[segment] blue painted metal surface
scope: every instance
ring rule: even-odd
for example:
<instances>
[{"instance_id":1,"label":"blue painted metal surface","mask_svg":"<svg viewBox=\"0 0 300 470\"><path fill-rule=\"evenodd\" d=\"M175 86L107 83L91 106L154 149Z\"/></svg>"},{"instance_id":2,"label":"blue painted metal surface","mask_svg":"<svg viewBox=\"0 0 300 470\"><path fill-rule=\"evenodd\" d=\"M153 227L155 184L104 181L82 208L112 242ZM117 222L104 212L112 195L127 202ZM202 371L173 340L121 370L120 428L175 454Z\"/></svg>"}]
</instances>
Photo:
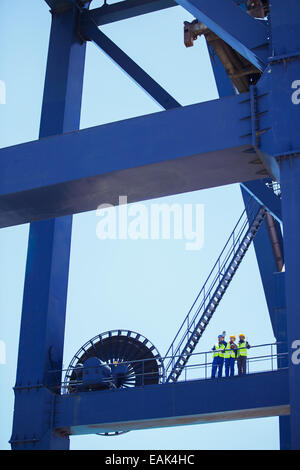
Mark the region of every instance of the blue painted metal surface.
<instances>
[{"instance_id":1,"label":"blue painted metal surface","mask_svg":"<svg viewBox=\"0 0 300 470\"><path fill-rule=\"evenodd\" d=\"M69 133L0 150L0 205L2 212L0 216L0 225L5 226L95 209L102 203L117 204L119 193L127 194L129 202L237 182L263 178L259 165L250 165L254 156L246 151L251 143L251 124L247 117L250 111L249 94L242 95L188 106ZM214 137L218 128L218 140Z\"/></svg>"},{"instance_id":2,"label":"blue painted metal surface","mask_svg":"<svg viewBox=\"0 0 300 470\"><path fill-rule=\"evenodd\" d=\"M282 222L281 201L280 197L275 194L272 190L267 187L266 182L271 180L264 181L266 180L261 180L259 181L252 181L241 183L241 187L245 190L260 203L264 205L276 220L280 223Z\"/></svg>"},{"instance_id":3,"label":"blue painted metal surface","mask_svg":"<svg viewBox=\"0 0 300 470\"><path fill-rule=\"evenodd\" d=\"M277 304L278 291L277 290L279 287L276 280L278 270L269 234L266 219L261 228L254 241L256 256L261 277L268 307L271 322L275 338L279 341L285 340L277 337L277 318L275 312ZM242 194L246 207L247 207L251 198L250 194L242 188ZM282 238L279 224L277 223L276 227L278 239L282 250Z\"/></svg>"},{"instance_id":4,"label":"blue painted metal surface","mask_svg":"<svg viewBox=\"0 0 300 470\"><path fill-rule=\"evenodd\" d=\"M124 0L110 5L106 4L98 8L91 9L88 16L99 26L126 19L138 16L173 7L179 5L173 0Z\"/></svg>"},{"instance_id":5,"label":"blue painted metal surface","mask_svg":"<svg viewBox=\"0 0 300 470\"><path fill-rule=\"evenodd\" d=\"M300 185L300 162L299 158L300 142L300 136L298 131L300 124L300 102L298 98L300 82L296 81L300 75L300 3L295 0L287 0L284 4L278 0L272 0L272 29L273 55L271 59L271 86L273 129L273 142L269 140L263 143L272 147L273 154L280 156L280 165L282 196L282 206L286 271L285 276L287 315L287 333L290 356L289 388L291 411L290 419L291 449L300 449L300 403L299 399L300 379L300 369L297 352L300 344L299 340L300 320L298 312L299 297L298 274L300 259L299 241Z\"/></svg>"},{"instance_id":6,"label":"blue painted metal surface","mask_svg":"<svg viewBox=\"0 0 300 470\"><path fill-rule=\"evenodd\" d=\"M61 368L71 228L71 217L32 223L30 231L20 340L12 448L69 448L66 433L54 433L54 427L80 434L113 429L131 429L281 414L281 448L300 449L300 363L298 277L300 254L298 239L300 204L300 33L300 5L298 0L271 0L271 38L266 22L253 19L234 2L227 0L177 0L191 13L264 73L255 87L243 95L201 104L58 136L79 127L85 46L77 36L80 10L84 7L71 0L46 0L54 13L53 18L40 132L40 137L53 136L39 141L0 150L0 205L3 212L1 226L16 224L74 213L94 208L101 202L116 202L117 196L125 191L133 201L236 182L264 178L264 172L256 166L258 155L268 170L282 184L282 210L286 272L273 276L274 261L267 238L267 226L262 227L261 238L256 239L256 249L275 336L289 339L289 370L238 378L244 382L223 381L200 383L151 385L151 407L143 389L81 393L68 396L55 395L47 387L57 387L60 383L60 373L48 373ZM172 6L167 0L137 2L124 3L96 10L89 15L99 24ZM121 50L105 38L108 53L141 84L145 85L145 76ZM267 193L257 196L261 192L256 181L247 185L246 200L252 192L258 198L268 198ZM161 93L159 100L172 99L149 78L151 96ZM232 95L232 88L218 80L221 95ZM279 220L280 210L274 199L268 203ZM124 407L115 409L116 392L118 396ZM220 63L216 60L214 69L221 73ZM241 388L245 393L236 394L236 386ZM279 225L274 223L281 243ZM168 102L160 102L164 108L169 107ZM218 144L214 140L218 128ZM80 411L74 416L75 406ZM100 181L104 191L98 189Z\"/></svg>"},{"instance_id":7,"label":"blue painted metal surface","mask_svg":"<svg viewBox=\"0 0 300 470\"><path fill-rule=\"evenodd\" d=\"M281 170L283 197L282 196L283 214L284 242L286 269L285 277L287 310L287 333L290 357L289 368L290 368L289 381L291 412L291 441L292 449L300 449L300 405L299 400L300 378L300 366L299 362L300 350L300 343L299 334L300 328L299 305L299 278L298 274L300 261L299 238L299 232L300 228L298 215L300 211L300 186L299 182L300 174L300 157L289 160L285 160L281 162Z\"/></svg>"},{"instance_id":8,"label":"blue painted metal surface","mask_svg":"<svg viewBox=\"0 0 300 470\"><path fill-rule=\"evenodd\" d=\"M81 391L90 391L101 390L109 388L112 388L113 384L112 370L106 363L102 362L99 358L95 357L90 357L84 362L82 370L82 375L81 384L77 386L77 390Z\"/></svg>"},{"instance_id":9,"label":"blue painted metal surface","mask_svg":"<svg viewBox=\"0 0 300 470\"><path fill-rule=\"evenodd\" d=\"M251 142L252 146L248 152L253 154L252 164L255 165L263 162L265 168L267 173L278 181L280 181L280 174L278 165L269 148L263 147L262 142L262 138L272 139L271 128L272 130L271 116L269 112L271 106L269 94L270 92L270 79L269 75L270 69L267 68L256 86L250 86L249 98L250 112L248 118L251 124ZM209 53L218 91L220 97L230 96L234 93L238 93L230 79L227 75L224 67L215 53L210 44L208 44ZM258 185L258 196L262 196L260 188ZM254 194L254 183L251 188Z\"/></svg>"},{"instance_id":10,"label":"blue painted metal surface","mask_svg":"<svg viewBox=\"0 0 300 470\"><path fill-rule=\"evenodd\" d=\"M264 221L254 241L254 245L259 268L271 320L275 337L277 338L276 329L276 319L274 316L274 311L276 304L277 284L273 274L277 272L277 268L271 244L270 238L266 221ZM275 195L273 191L266 187L266 182L271 180L264 179L259 181L253 181L245 182L241 184L242 193L246 208L252 196L265 206L278 221L282 221L281 206L281 201L279 197ZM233 90L231 81L227 75L223 66L217 56L216 58L212 52L211 57L211 62L218 90L220 97L231 95ZM278 237L282 246L282 237L279 225L277 223L276 227Z\"/></svg>"},{"instance_id":11,"label":"blue painted metal surface","mask_svg":"<svg viewBox=\"0 0 300 470\"><path fill-rule=\"evenodd\" d=\"M266 24L253 18L230 0L195 0L177 0L175 1L187 10L234 49L238 52L259 69L263 70L267 64L268 50L268 29Z\"/></svg>"},{"instance_id":12,"label":"blue painted metal surface","mask_svg":"<svg viewBox=\"0 0 300 470\"><path fill-rule=\"evenodd\" d=\"M181 105L168 93L124 52L102 32L98 28L96 24L88 17L88 11L81 23L81 33L87 40L91 40L117 64L121 67L121 69L139 85L164 109L172 109Z\"/></svg>"},{"instance_id":13,"label":"blue painted metal surface","mask_svg":"<svg viewBox=\"0 0 300 470\"><path fill-rule=\"evenodd\" d=\"M287 316L286 307L285 284L285 272L275 274L275 281L276 297L273 317L275 321L274 335L281 344L278 345L277 350L278 354L283 354L277 361L278 368L288 367L289 358L287 348ZM291 429L290 416L279 416L279 425L280 447L281 450L287 450L291 449Z\"/></svg>"},{"instance_id":14,"label":"blue painted metal surface","mask_svg":"<svg viewBox=\"0 0 300 470\"><path fill-rule=\"evenodd\" d=\"M275 337L279 340L277 334L277 319L274 313L277 303L277 289L280 287L284 290L284 287L277 284L274 274L278 271L271 244L270 237L266 221L264 221L261 228L254 241L254 245L259 268L271 320ZM281 205L281 201L280 197L276 196L273 191L268 188L266 184L270 179L259 180L241 183L242 194L244 199L245 205L247 207L252 197L265 206L275 218L278 222L282 222ZM233 89L231 81L227 75L223 66L216 56L212 52L211 57L211 61L216 81L216 83L220 97L230 95ZM277 235L280 245L282 251L283 249L282 236L279 223L274 222L276 226Z\"/></svg>"},{"instance_id":15,"label":"blue painted metal surface","mask_svg":"<svg viewBox=\"0 0 300 470\"><path fill-rule=\"evenodd\" d=\"M58 396L56 402L56 412L54 418L54 426L75 435L99 432L116 431L194 424L222 421L226 420L279 415L289 413L287 384L288 380L288 369L282 369L277 371L247 375L240 377L171 383L158 385L150 385L145 389L141 387L136 387L130 390L114 390L108 391Z\"/></svg>"},{"instance_id":16,"label":"blue painted metal surface","mask_svg":"<svg viewBox=\"0 0 300 470\"><path fill-rule=\"evenodd\" d=\"M252 145L258 157L258 160L263 162L266 169L266 176L268 175L280 183L280 173L278 164L270 146L268 145L270 141L273 141L273 124L271 107L270 84L271 81L269 72L269 68L262 76L257 85L250 87L250 97L251 115L250 115L252 130ZM254 164L258 161L253 159Z\"/></svg>"},{"instance_id":17,"label":"blue painted metal surface","mask_svg":"<svg viewBox=\"0 0 300 470\"><path fill-rule=\"evenodd\" d=\"M211 46L211 45L207 44L212 68L218 92L220 98L222 98L236 94L234 87L230 79L226 73L225 69L222 63Z\"/></svg>"},{"instance_id":18,"label":"blue painted metal surface","mask_svg":"<svg viewBox=\"0 0 300 470\"><path fill-rule=\"evenodd\" d=\"M52 425L52 416L54 397L45 387L61 384L61 373L49 374L50 370L58 370L62 368L66 305L72 223L72 216L34 223L30 227L23 302L15 396L14 424L11 439L12 449L69 449L69 438L55 434ZM77 17L77 9L72 9L62 14L53 14L52 19L40 130L40 138L79 128L83 74L85 55L85 44L80 44L76 39L75 32Z\"/></svg>"},{"instance_id":19,"label":"blue painted metal surface","mask_svg":"<svg viewBox=\"0 0 300 470\"><path fill-rule=\"evenodd\" d=\"M48 4L52 11L63 11L66 9L72 8L72 7L74 4L74 0L45 0L47 4Z\"/></svg>"},{"instance_id":20,"label":"blue painted metal surface","mask_svg":"<svg viewBox=\"0 0 300 470\"><path fill-rule=\"evenodd\" d=\"M284 343L278 347L278 352L286 353L287 330L286 319L284 273L278 273L276 262L271 244L267 223L268 222L264 221L254 241L254 246L259 269L267 304L274 335L277 340ZM252 196L265 205L278 222L274 221L275 227L282 251L283 249L283 240L279 224L282 220L281 205L281 199L265 186L266 180L241 183L241 188L246 208ZM211 62L216 81L216 83L220 97L229 96L234 92L231 80L228 77L222 64L210 46L209 46ZM280 449L291 449L290 432L290 420L289 416L279 416ZM279 360L279 366L287 366L285 357Z\"/></svg>"}]
</instances>

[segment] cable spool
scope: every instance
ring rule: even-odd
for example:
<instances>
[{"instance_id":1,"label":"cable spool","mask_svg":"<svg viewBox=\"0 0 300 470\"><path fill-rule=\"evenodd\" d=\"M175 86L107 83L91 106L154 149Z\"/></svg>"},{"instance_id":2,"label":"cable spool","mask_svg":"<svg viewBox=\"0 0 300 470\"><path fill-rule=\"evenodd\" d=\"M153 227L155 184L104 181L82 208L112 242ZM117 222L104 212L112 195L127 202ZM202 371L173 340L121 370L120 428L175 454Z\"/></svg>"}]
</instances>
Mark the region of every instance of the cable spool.
<instances>
[{"instance_id":1,"label":"cable spool","mask_svg":"<svg viewBox=\"0 0 300 470\"><path fill-rule=\"evenodd\" d=\"M65 375L65 393L74 393L81 391L82 381L80 379L82 372L78 373L83 368L86 361L90 362L90 358L97 358L101 364L105 367L109 366L111 373L111 378L102 383L103 388L124 388L129 389L134 387L162 383L165 375L163 361L158 351L152 343L144 336L136 332L128 330L113 330L99 334L84 344L77 352L72 359ZM104 436L119 435L129 431L120 431L116 432L99 433Z\"/></svg>"}]
</instances>

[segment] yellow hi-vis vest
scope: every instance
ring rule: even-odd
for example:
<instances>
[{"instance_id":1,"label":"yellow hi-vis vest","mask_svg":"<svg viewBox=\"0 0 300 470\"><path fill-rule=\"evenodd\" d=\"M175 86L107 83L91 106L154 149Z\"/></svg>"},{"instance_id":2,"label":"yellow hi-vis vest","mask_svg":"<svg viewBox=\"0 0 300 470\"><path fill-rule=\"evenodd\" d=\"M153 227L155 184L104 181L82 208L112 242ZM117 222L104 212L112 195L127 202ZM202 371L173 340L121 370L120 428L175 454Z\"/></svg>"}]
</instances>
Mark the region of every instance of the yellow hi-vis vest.
<instances>
[{"instance_id":1,"label":"yellow hi-vis vest","mask_svg":"<svg viewBox=\"0 0 300 470\"><path fill-rule=\"evenodd\" d=\"M228 342L226 348L225 347L225 352L224 356L226 360L226 358L232 358L230 357L234 358L236 357L235 350L231 349L231 344L232 343ZM232 344L234 344L233 342Z\"/></svg>"},{"instance_id":2,"label":"yellow hi-vis vest","mask_svg":"<svg viewBox=\"0 0 300 470\"><path fill-rule=\"evenodd\" d=\"M222 344L217 343L215 346L214 355L213 353L213 358L218 357L222 357L223 359L224 355L224 352L225 346L226 345Z\"/></svg>"},{"instance_id":3,"label":"yellow hi-vis vest","mask_svg":"<svg viewBox=\"0 0 300 470\"><path fill-rule=\"evenodd\" d=\"M243 343L238 343L237 356L238 357L242 356L246 356L247 358L247 351L246 342L241 342Z\"/></svg>"}]
</instances>

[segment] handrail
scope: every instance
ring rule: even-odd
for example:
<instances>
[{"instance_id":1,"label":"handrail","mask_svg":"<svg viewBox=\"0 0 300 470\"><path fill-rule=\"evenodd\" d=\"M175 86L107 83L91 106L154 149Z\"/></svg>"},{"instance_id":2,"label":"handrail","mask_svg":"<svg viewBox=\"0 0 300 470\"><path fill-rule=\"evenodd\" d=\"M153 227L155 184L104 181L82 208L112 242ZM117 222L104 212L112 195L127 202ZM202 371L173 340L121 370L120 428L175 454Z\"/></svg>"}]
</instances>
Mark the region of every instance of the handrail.
<instances>
[{"instance_id":1,"label":"handrail","mask_svg":"<svg viewBox=\"0 0 300 470\"><path fill-rule=\"evenodd\" d=\"M251 346L250 350L267 347L271 347L271 354L266 354L250 357L252 356L247 356L247 365L249 369L249 363L261 362L265 360L271 359L272 363L270 370L274 370L273 361L275 358L279 359L288 356L288 351L284 352L273 352L273 348L282 345L287 345L287 342L280 341L282 342L266 343ZM212 361L207 361L207 355L215 353L213 350L194 352L190 357L201 357L205 356L205 362L198 362L194 364L185 365L184 369L186 373L190 370L201 369L205 368L205 377L203 380L207 379L207 368L212 365ZM54 387L55 389L66 390L62 393L66 393L69 387L79 385L83 382L79 381L64 380L59 386ZM122 365L138 363L144 363L153 359L149 358L147 359L142 359L131 361L118 362L118 364ZM148 375L153 375L153 371L145 373L144 372L136 374L136 377L145 377ZM69 369L62 369L50 371L50 373L62 373ZM165 356L162 360L166 360L173 356ZM102 382L110 381L110 379L103 378ZM98 367L93 366L86 369L93 369ZM277 369L285 368L277 365ZM74 366L72 370L76 370L76 366ZM142 382L142 386L144 386L144 379ZM106 362L103 366L107 367ZM188 380L186 375L185 380ZM202 378L196 378L200 380Z\"/></svg>"},{"instance_id":2,"label":"handrail","mask_svg":"<svg viewBox=\"0 0 300 470\"><path fill-rule=\"evenodd\" d=\"M271 346L276 346L286 344L288 343L285 341L280 341L278 342L268 343L264 343L256 345L251 345L250 349L252 350L257 348ZM118 365L123 365L143 362L152 361L153 361L153 358L147 358L145 359L141 359L130 361L122 361L118 362ZM205 351L195 352L191 355L194 356L198 356L208 354L213 354L215 351L211 349ZM49 371L49 373L53 373L64 372L68 371L68 368L65 368L61 369L57 369ZM165 356L160 359L163 361L170 358L175 357L173 356ZM98 367L100 366L92 366L87 369L99 368ZM110 365L106 363L102 365L105 366ZM72 369L76 369L75 365Z\"/></svg>"},{"instance_id":3,"label":"handrail","mask_svg":"<svg viewBox=\"0 0 300 470\"><path fill-rule=\"evenodd\" d=\"M218 258L205 281L202 287L181 325L170 346L167 351L166 356L172 352L173 358L180 349L188 335L191 326L194 325L201 309L205 308L206 301L213 299L212 292L215 292L215 288L218 281L220 282L220 276L226 276L226 266L228 270L230 266L229 259L237 252L236 248L240 246L243 241L241 238L247 236L246 228L252 225L259 210L262 207L253 197L248 203L246 207L235 226L228 239ZM191 319L190 316L201 294L204 296ZM166 372L172 365L174 360L170 360L166 367ZM225 253L224 260L221 259Z\"/></svg>"}]
</instances>

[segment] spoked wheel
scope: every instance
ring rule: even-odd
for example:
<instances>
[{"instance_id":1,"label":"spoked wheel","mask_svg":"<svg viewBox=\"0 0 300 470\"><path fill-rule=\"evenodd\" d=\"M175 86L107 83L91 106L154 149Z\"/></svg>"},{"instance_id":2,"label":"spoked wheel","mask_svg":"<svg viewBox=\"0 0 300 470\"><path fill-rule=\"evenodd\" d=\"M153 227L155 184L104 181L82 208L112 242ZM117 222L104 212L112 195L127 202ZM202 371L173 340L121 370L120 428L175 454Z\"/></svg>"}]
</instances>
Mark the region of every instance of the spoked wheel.
<instances>
[{"instance_id":1,"label":"spoked wheel","mask_svg":"<svg viewBox=\"0 0 300 470\"><path fill-rule=\"evenodd\" d=\"M112 330L98 335L91 339L80 348L71 361L65 376L66 393L71 393L75 392L74 385L78 379L77 369L79 365L84 363L89 357L96 357L109 366L112 372L112 380L114 388L125 388L129 389L134 387L160 383L164 381L164 368L163 361L159 353L155 347L149 340L139 333L128 330ZM99 433L99 435L108 436L116 436L129 431L113 432Z\"/></svg>"}]
</instances>

